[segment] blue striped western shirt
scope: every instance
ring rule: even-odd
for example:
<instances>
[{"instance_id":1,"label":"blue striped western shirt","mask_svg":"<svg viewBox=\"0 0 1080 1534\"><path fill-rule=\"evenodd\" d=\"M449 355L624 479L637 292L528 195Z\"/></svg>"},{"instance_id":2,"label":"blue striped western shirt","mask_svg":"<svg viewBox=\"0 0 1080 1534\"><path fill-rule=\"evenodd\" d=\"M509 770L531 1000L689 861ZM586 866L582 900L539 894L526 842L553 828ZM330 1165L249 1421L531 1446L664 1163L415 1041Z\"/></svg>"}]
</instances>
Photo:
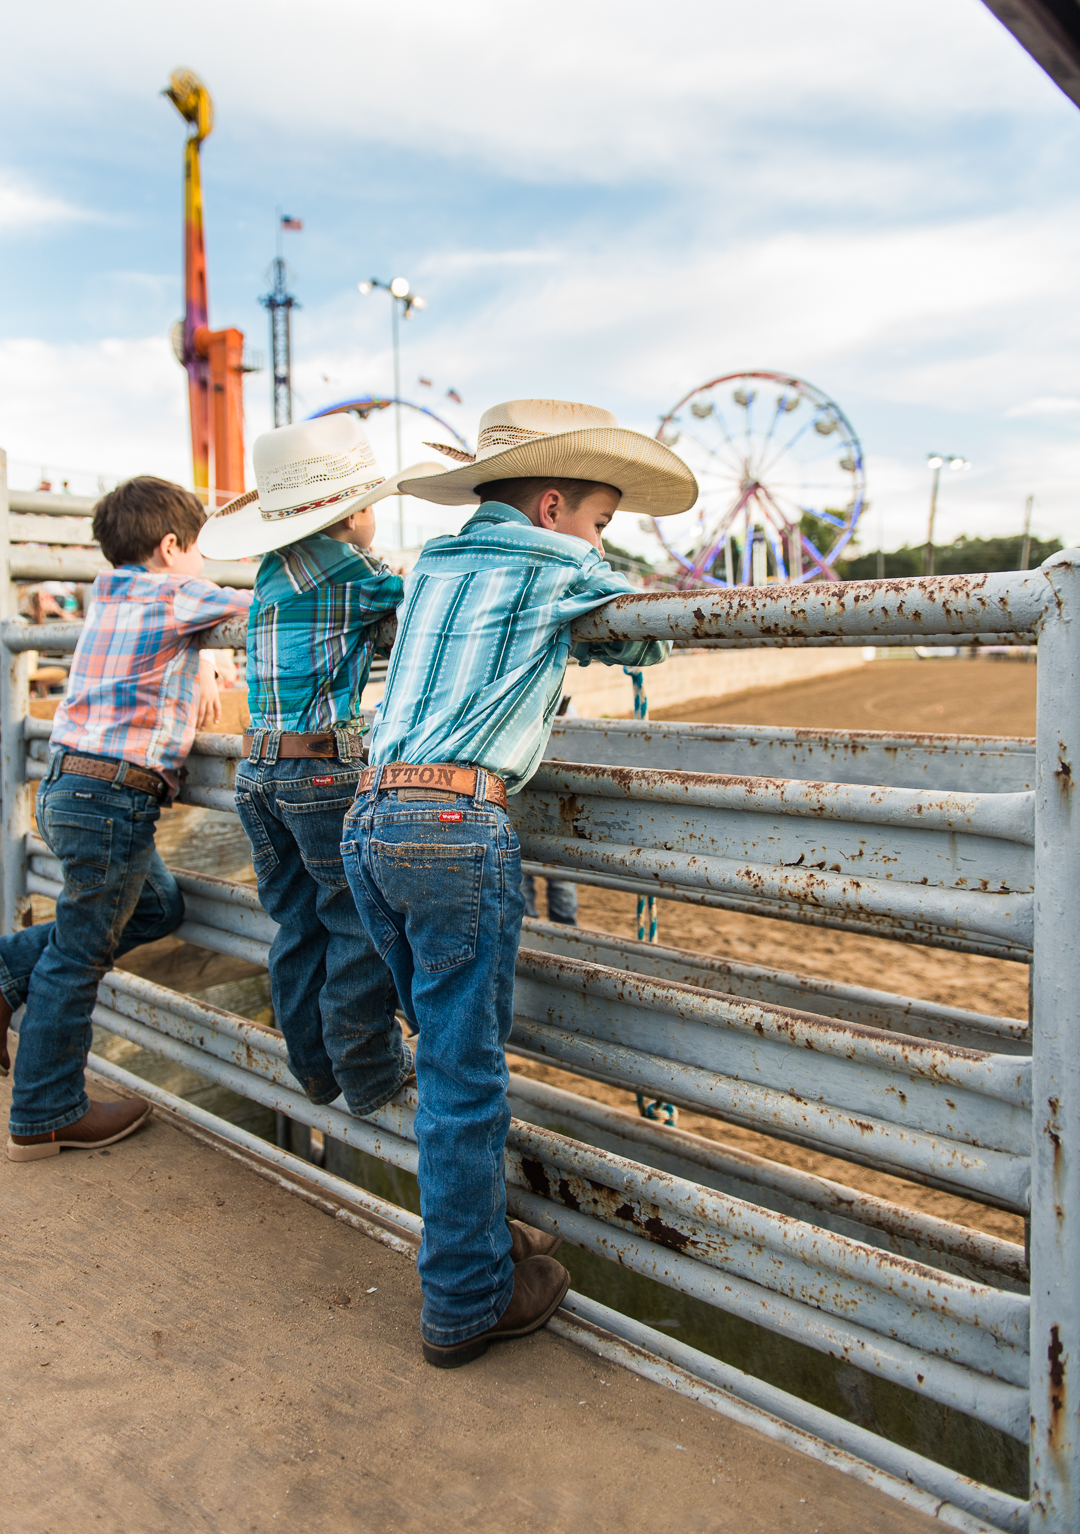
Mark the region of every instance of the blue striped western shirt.
<instances>
[{"instance_id":1,"label":"blue striped western shirt","mask_svg":"<svg viewBox=\"0 0 1080 1534\"><path fill-rule=\"evenodd\" d=\"M384 695L373 730L370 759L373 764L397 761L419 764L441 761L484 766L504 780L510 793L519 791L533 774L545 748L571 653L579 660L640 667L663 661L671 651L668 641L635 641L570 645L571 620L634 588L584 539L535 528L524 514L500 502L484 503L459 534L429 540L407 582Z\"/></svg>"}]
</instances>

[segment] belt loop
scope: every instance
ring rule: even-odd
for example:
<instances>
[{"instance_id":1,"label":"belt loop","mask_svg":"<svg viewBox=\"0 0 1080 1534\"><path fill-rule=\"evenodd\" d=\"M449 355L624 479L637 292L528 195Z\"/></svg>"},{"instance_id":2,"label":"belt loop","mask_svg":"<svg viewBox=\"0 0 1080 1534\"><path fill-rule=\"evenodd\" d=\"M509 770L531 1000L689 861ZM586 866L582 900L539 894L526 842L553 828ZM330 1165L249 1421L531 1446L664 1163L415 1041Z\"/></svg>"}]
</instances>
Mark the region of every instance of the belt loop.
<instances>
[{"instance_id":1,"label":"belt loop","mask_svg":"<svg viewBox=\"0 0 1080 1534\"><path fill-rule=\"evenodd\" d=\"M476 775L473 799L474 805L478 810L482 810L487 800L487 788L488 776L484 769L477 767L475 771Z\"/></svg>"},{"instance_id":2,"label":"belt loop","mask_svg":"<svg viewBox=\"0 0 1080 1534\"><path fill-rule=\"evenodd\" d=\"M265 729L260 728L251 731L251 743L248 756L249 763L256 764L260 758L266 733Z\"/></svg>"},{"instance_id":3,"label":"belt loop","mask_svg":"<svg viewBox=\"0 0 1080 1534\"><path fill-rule=\"evenodd\" d=\"M279 749L281 744L283 731L277 730L266 730L265 735L265 748L260 758L268 764L272 764L277 762L279 758Z\"/></svg>"},{"instance_id":4,"label":"belt loop","mask_svg":"<svg viewBox=\"0 0 1080 1534\"><path fill-rule=\"evenodd\" d=\"M124 785L126 780L129 764L126 760L121 760L112 781L112 788L120 787Z\"/></svg>"}]
</instances>

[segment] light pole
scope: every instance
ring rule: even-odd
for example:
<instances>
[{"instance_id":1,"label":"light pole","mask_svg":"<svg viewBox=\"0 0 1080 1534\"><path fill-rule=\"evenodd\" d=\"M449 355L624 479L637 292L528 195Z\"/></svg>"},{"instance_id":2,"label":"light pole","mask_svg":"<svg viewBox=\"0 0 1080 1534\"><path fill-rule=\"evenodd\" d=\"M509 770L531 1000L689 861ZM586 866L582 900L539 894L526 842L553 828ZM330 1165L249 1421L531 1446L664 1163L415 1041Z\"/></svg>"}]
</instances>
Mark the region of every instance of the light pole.
<instances>
[{"instance_id":1,"label":"light pole","mask_svg":"<svg viewBox=\"0 0 1080 1534\"><path fill-rule=\"evenodd\" d=\"M932 478L927 537L925 550L924 573L929 576L934 574L933 538L941 467L947 465L951 471L962 471L971 467L970 462L958 456L931 454L928 458L928 464L933 472Z\"/></svg>"},{"instance_id":2,"label":"light pole","mask_svg":"<svg viewBox=\"0 0 1080 1534\"><path fill-rule=\"evenodd\" d=\"M367 296L375 289L385 290L391 296L396 450L396 469L400 472L402 464L399 335L399 306L403 318L408 319L414 310L419 311L426 307L426 299L413 292L407 278L397 277L388 283L375 278L357 283L360 294ZM397 498L399 547L404 547L403 501L400 494Z\"/></svg>"}]
</instances>

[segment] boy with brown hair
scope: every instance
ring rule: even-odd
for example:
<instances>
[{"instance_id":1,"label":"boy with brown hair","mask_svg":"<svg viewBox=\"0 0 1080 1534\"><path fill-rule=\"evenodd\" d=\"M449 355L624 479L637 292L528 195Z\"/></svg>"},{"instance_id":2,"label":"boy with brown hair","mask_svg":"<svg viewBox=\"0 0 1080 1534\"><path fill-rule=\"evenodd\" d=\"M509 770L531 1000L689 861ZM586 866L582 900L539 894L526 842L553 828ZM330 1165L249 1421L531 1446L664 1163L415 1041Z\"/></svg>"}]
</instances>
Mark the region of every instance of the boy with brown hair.
<instances>
[{"instance_id":1,"label":"boy with brown hair","mask_svg":"<svg viewBox=\"0 0 1080 1534\"><path fill-rule=\"evenodd\" d=\"M197 636L224 619L246 615L252 594L222 587L202 578L203 561L195 543L206 516L195 495L168 481L140 475L105 495L94 510L93 533L113 568L97 575L72 664L67 695L53 719L50 767L37 792L37 830L61 864L64 885L53 920L0 938L0 1072L10 1068L5 1036L14 1009L26 1002L15 1063L7 1156L16 1162L56 1155L63 1147L91 1149L110 1144L136 1129L151 1110L141 1097L108 1104L87 1098L84 1075L98 984L119 954L172 932L183 918L183 899L153 845L161 806L172 801L197 727L214 703L212 665L201 659Z\"/></svg>"}]
</instances>

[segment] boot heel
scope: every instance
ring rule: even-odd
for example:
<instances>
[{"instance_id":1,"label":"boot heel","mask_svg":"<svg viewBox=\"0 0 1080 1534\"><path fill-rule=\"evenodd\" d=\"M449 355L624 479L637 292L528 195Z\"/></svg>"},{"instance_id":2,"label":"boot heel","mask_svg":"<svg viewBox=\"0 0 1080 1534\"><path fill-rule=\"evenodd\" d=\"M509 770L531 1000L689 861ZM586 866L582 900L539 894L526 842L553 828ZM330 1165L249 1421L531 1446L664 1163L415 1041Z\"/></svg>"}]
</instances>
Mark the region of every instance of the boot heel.
<instances>
[{"instance_id":1,"label":"boot heel","mask_svg":"<svg viewBox=\"0 0 1080 1534\"><path fill-rule=\"evenodd\" d=\"M14 1162L29 1162L54 1156L59 1155L62 1146L56 1142L48 1142L26 1145L19 1145L9 1138L7 1144L7 1158Z\"/></svg>"}]
</instances>

